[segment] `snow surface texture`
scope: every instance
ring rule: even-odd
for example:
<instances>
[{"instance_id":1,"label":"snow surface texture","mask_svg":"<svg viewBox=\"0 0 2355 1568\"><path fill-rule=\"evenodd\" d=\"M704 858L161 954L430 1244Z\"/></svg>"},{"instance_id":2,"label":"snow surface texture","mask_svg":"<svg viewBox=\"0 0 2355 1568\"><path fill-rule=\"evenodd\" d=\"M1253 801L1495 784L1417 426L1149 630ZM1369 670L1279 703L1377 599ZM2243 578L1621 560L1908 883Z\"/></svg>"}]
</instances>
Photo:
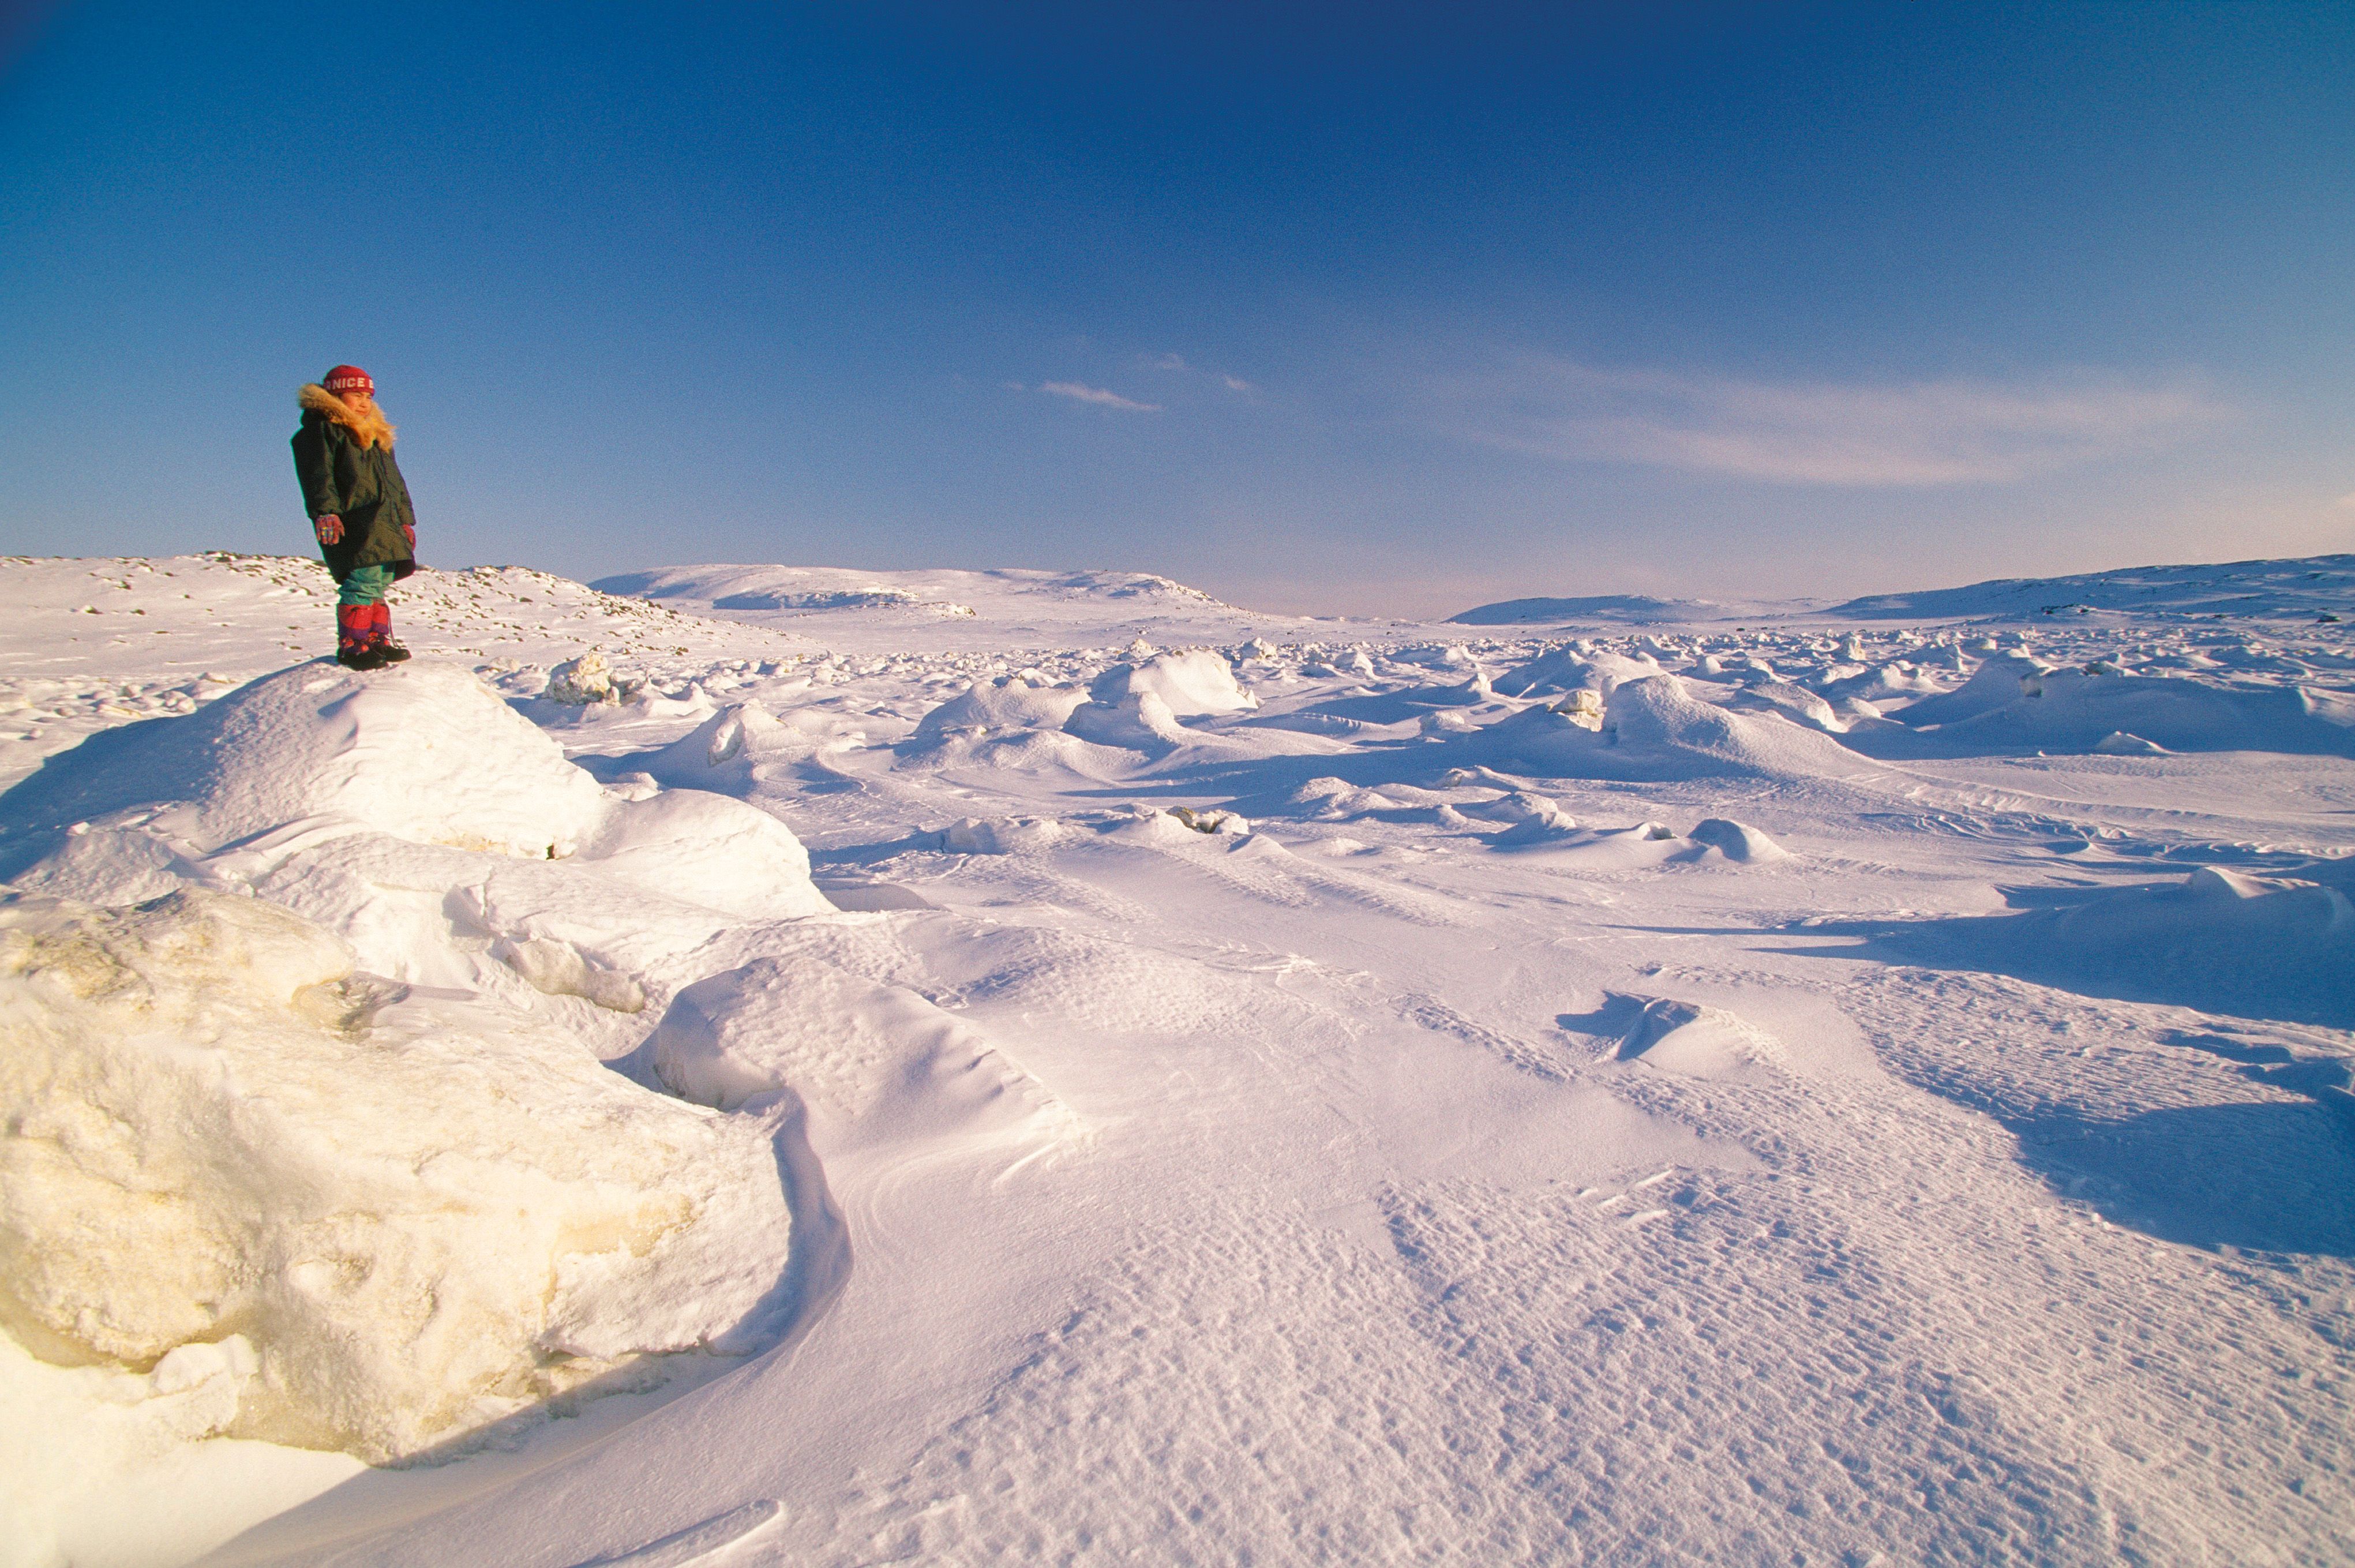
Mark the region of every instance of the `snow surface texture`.
<instances>
[{"instance_id":1,"label":"snow surface texture","mask_svg":"<svg viewBox=\"0 0 2355 1568\"><path fill-rule=\"evenodd\" d=\"M133 956L234 908L337 974L327 1023L312 980L183 987L167 1028L126 999L11 978L34 1029L185 1096L176 1129L293 1115L313 1051L456 1051L460 1097L521 1051L556 1126L614 1105L598 1171L656 1163L666 1116L762 1169L767 1215L718 1157L621 1182L637 1198L709 1192L677 1243L714 1281L682 1292L664 1249L595 1253L635 1285L598 1301L620 1371L538 1404L562 1338L524 1317L485 1339L484 1407L421 1467L389 1470L287 1444L271 1368L312 1331L166 1276L227 1249L56 1248L57 1212L22 1232L65 1261L18 1273L0 1367L0 1430L70 1435L6 1454L16 1562L249 1563L1081 1562L2330 1562L2354 1553L2348 1350L2355 1309L2355 759L2345 560L2112 574L2165 590L2110 603L2081 580L2014 585L1950 610L1594 604L1567 631L1287 620L1131 575L675 568L592 592L512 572L431 580L396 623L483 628L365 679L304 664L230 612L312 583L295 561L0 564L0 598L157 622L150 663L124 638L61 652L48 621L1 633L25 707L0 819L9 921ZM421 1091L319 1158L325 1192L389 1143L408 1163L380 1211L420 1238L386 1267L449 1266L449 1289L495 1294L538 1253L479 1260L430 1202L435 1160L471 1157ZM155 1174L196 1211L317 1147L291 1133L233 1170L221 1136L173 1132ZM212 1328L98 1347L87 1336L211 1304ZM238 1076L206 1079L207 1019L236 1015ZM696 1309L717 1352L673 1356ZM255 1303L297 1294L261 1269Z\"/></svg>"}]
</instances>

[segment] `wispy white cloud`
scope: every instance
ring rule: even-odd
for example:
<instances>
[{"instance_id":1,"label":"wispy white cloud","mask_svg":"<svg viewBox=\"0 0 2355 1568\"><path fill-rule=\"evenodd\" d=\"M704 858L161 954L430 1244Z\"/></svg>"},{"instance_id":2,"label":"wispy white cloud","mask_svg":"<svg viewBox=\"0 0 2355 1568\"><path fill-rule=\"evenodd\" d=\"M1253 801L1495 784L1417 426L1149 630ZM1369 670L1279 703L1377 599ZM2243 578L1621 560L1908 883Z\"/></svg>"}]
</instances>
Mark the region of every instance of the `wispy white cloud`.
<instances>
[{"instance_id":1,"label":"wispy white cloud","mask_svg":"<svg viewBox=\"0 0 2355 1568\"><path fill-rule=\"evenodd\" d=\"M1173 352L1154 356L1145 356L1145 363L1154 368L1169 371L1183 371L1189 368L1182 355Z\"/></svg>"},{"instance_id":2,"label":"wispy white cloud","mask_svg":"<svg viewBox=\"0 0 2355 1568\"><path fill-rule=\"evenodd\" d=\"M1255 389L1252 384L1241 378L1230 374L1225 374L1220 377L1223 385L1230 390L1240 393L1249 393Z\"/></svg>"},{"instance_id":3,"label":"wispy white cloud","mask_svg":"<svg viewBox=\"0 0 2355 1568\"><path fill-rule=\"evenodd\" d=\"M1436 388L1444 421L1453 433L1478 443L1567 461L1638 464L1776 484L1850 487L1918 486L2013 480L2146 446L2230 419L2234 411L2188 383L2142 385L2095 377L2025 385L1960 379L1888 384L1758 381L1645 369L1606 369L1546 355L1518 354L1479 374L1444 377Z\"/></svg>"},{"instance_id":4,"label":"wispy white cloud","mask_svg":"<svg viewBox=\"0 0 2355 1568\"><path fill-rule=\"evenodd\" d=\"M1161 405L1136 401L1106 389L1074 382L1050 381L1040 383L1038 391L1100 406L1133 411L1161 411Z\"/></svg>"}]
</instances>

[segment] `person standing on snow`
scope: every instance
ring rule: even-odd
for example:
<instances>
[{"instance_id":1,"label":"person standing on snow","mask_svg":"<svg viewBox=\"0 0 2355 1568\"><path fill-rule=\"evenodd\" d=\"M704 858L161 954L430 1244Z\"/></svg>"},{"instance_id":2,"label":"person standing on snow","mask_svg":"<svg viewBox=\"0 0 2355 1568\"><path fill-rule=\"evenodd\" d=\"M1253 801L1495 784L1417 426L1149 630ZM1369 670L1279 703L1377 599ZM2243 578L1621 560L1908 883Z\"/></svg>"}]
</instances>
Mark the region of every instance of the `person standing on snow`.
<instances>
[{"instance_id":1,"label":"person standing on snow","mask_svg":"<svg viewBox=\"0 0 2355 1568\"><path fill-rule=\"evenodd\" d=\"M373 379L357 366L337 365L318 382L300 388L301 426L290 443L304 503L325 562L337 585L338 662L353 669L370 670L410 657L408 650L392 640L385 595L391 583L414 572L415 517L410 496L393 455L395 432L373 400Z\"/></svg>"}]
</instances>

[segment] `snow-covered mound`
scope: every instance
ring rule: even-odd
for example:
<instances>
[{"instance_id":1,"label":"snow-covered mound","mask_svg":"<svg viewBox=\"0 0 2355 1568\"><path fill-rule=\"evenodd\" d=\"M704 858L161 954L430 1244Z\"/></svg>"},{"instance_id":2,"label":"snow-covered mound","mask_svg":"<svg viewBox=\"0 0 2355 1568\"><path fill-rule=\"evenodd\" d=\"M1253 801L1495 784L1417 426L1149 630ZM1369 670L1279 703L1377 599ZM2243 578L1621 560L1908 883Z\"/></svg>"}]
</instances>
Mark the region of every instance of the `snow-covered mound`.
<instances>
[{"instance_id":1,"label":"snow-covered mound","mask_svg":"<svg viewBox=\"0 0 2355 1568\"><path fill-rule=\"evenodd\" d=\"M1996 580L1949 589L1867 596L1834 606L1824 613L1859 620L2022 618L2086 611L2314 619L2322 614L2355 616L2355 554L2286 560L2141 567L2063 577Z\"/></svg>"},{"instance_id":2,"label":"snow-covered mound","mask_svg":"<svg viewBox=\"0 0 2355 1568\"><path fill-rule=\"evenodd\" d=\"M1729 710L1697 699L1674 675L1657 674L1614 684L1594 729L1593 713L1565 705L1529 708L1454 742L1465 754L1492 767L1545 777L1583 777L1660 781L1728 776L1780 779L1856 777L1870 767L1830 737L1776 716L1758 716Z\"/></svg>"},{"instance_id":3,"label":"snow-covered mound","mask_svg":"<svg viewBox=\"0 0 2355 1568\"><path fill-rule=\"evenodd\" d=\"M48 1360L139 1368L218 1344L199 1371L235 1381L225 1431L385 1460L414 1455L655 1352L747 1343L759 1332L790 1225L766 1129L650 1093L603 1068L559 1034L474 1002L422 998L353 973L350 950L330 934L265 901L187 891L135 909L109 911L32 897L0 905L0 1013L10 1046L0 1063L0 1320Z\"/></svg>"},{"instance_id":4,"label":"snow-covered mound","mask_svg":"<svg viewBox=\"0 0 2355 1568\"><path fill-rule=\"evenodd\" d=\"M0 827L92 818L134 807L185 802L155 826L206 850L282 829L378 831L420 842L549 858L569 854L596 826L607 802L597 782L565 759L561 747L463 670L421 663L365 678L329 664L301 665L251 684L197 713L108 731L49 763L0 803Z\"/></svg>"},{"instance_id":5,"label":"snow-covered mound","mask_svg":"<svg viewBox=\"0 0 2355 1568\"><path fill-rule=\"evenodd\" d=\"M302 665L244 687L196 713L107 731L49 762L0 800L0 873L75 896L112 902L155 895L181 880L250 876L338 838L376 835L412 844L535 859L594 862L602 877L670 896L686 887L723 909L782 918L831 909L809 880L806 851L780 820L716 794L667 794L634 799L611 793L564 756L561 746L464 670L421 663L361 677L327 664Z\"/></svg>"},{"instance_id":6,"label":"snow-covered mound","mask_svg":"<svg viewBox=\"0 0 2355 1568\"><path fill-rule=\"evenodd\" d=\"M1579 645L1551 650L1495 679L1493 690L1514 697L1593 690L1599 699L1606 699L1622 681L1644 678L1663 672L1657 659L1647 656L1635 657Z\"/></svg>"},{"instance_id":7,"label":"snow-covered mound","mask_svg":"<svg viewBox=\"0 0 2355 1568\"><path fill-rule=\"evenodd\" d=\"M1143 662L1114 665L1092 684L1089 696L1097 702L1114 706L1131 697L1150 692L1160 699L1171 713L1180 718L1230 713L1257 708L1258 700L1238 686L1231 665L1217 655L1201 649L1184 653L1160 653Z\"/></svg>"},{"instance_id":8,"label":"snow-covered mound","mask_svg":"<svg viewBox=\"0 0 2355 1568\"><path fill-rule=\"evenodd\" d=\"M1087 692L1073 687L1033 687L1018 677L1001 677L990 681L975 681L965 692L924 714L912 737L919 743L935 741L949 734L985 735L994 732L1061 729L1075 709L1089 699Z\"/></svg>"}]
</instances>

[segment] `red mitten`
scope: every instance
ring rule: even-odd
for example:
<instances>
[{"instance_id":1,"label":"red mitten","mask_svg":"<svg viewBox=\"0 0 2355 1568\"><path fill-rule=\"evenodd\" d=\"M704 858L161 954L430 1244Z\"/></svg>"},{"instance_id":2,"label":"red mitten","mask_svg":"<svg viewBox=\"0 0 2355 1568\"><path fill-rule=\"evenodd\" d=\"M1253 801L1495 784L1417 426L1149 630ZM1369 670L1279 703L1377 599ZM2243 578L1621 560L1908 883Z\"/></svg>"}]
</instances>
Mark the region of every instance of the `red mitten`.
<instances>
[{"instance_id":1,"label":"red mitten","mask_svg":"<svg viewBox=\"0 0 2355 1568\"><path fill-rule=\"evenodd\" d=\"M342 520L337 514L326 514L314 519L314 534L321 544L332 546L340 542L344 534Z\"/></svg>"}]
</instances>

